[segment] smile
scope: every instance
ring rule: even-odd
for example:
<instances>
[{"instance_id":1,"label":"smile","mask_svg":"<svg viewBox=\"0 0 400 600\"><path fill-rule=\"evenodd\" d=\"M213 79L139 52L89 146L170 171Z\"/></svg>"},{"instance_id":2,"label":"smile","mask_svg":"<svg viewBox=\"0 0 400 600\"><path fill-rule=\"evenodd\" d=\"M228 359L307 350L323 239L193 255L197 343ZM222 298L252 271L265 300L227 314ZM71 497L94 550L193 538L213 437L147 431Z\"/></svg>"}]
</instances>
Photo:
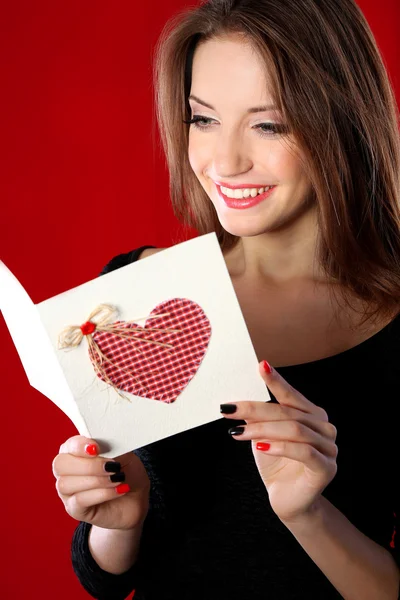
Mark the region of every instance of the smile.
<instances>
[{"instance_id":1,"label":"smile","mask_svg":"<svg viewBox=\"0 0 400 600\"><path fill-rule=\"evenodd\" d=\"M227 188L223 188L216 184L216 187L220 198L229 208L240 209L250 208L258 204L270 196L277 186L273 186L269 188L259 188L262 190L267 190L259 193L259 190L234 190L236 198L229 197L221 190L227 191ZM246 193L246 196L243 194Z\"/></svg>"}]
</instances>

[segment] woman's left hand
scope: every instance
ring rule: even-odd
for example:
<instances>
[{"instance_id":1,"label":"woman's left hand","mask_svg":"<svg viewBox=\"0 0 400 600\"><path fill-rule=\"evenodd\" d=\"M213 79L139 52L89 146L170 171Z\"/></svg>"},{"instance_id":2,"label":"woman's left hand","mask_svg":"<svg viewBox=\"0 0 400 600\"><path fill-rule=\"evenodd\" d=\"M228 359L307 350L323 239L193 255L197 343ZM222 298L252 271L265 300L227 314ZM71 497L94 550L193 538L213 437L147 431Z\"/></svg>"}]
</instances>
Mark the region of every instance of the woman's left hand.
<instances>
[{"instance_id":1,"label":"woman's left hand","mask_svg":"<svg viewBox=\"0 0 400 600\"><path fill-rule=\"evenodd\" d=\"M308 400L296 390L274 369L268 374L261 361L259 368L262 377L278 403L246 401L235 402L237 409L234 414L224 414L227 418L245 420L244 432L240 435L231 435L238 441L251 440L253 454L259 472L268 493L272 509L283 522L293 522L312 511L322 492L334 477L337 471L336 459L338 451L335 441L337 433L335 426L329 422L326 411ZM265 450L256 449L259 442L266 444Z\"/></svg>"}]
</instances>

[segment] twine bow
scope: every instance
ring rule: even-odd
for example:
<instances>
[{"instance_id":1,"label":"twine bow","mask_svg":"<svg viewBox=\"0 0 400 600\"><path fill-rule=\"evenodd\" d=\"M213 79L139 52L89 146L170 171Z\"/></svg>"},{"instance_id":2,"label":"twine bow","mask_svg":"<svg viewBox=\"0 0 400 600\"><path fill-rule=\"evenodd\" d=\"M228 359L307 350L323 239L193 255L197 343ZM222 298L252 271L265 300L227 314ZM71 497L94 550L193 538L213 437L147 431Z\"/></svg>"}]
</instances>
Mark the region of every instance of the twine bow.
<instances>
[{"instance_id":1,"label":"twine bow","mask_svg":"<svg viewBox=\"0 0 400 600\"><path fill-rule=\"evenodd\" d=\"M131 344L133 349L142 354L141 350L132 343L131 340L138 340L145 343L153 344L167 348L171 352L173 352L173 345L156 341L151 339L135 336L134 333L139 331L143 333L155 331L159 332L176 333L181 333L183 330L169 329L132 327L128 328L122 326L120 322L114 322L118 315L118 311L114 306L106 304L101 304L90 313L87 321L80 326L74 325L65 327L60 333L58 337L58 349L71 350L79 345L85 336L87 340L89 349L89 354L94 357L93 365L98 376L114 388L120 396L130 401L114 384L108 376L103 366L104 361L115 367L115 365L101 350L92 335L95 331L112 333L112 334L125 339ZM136 321L154 319L170 315L170 313L161 313L163 314L150 315L129 321L124 321L124 326L132 324L136 325ZM137 379L132 371L123 367L118 365L118 369L128 374L137 382Z\"/></svg>"}]
</instances>

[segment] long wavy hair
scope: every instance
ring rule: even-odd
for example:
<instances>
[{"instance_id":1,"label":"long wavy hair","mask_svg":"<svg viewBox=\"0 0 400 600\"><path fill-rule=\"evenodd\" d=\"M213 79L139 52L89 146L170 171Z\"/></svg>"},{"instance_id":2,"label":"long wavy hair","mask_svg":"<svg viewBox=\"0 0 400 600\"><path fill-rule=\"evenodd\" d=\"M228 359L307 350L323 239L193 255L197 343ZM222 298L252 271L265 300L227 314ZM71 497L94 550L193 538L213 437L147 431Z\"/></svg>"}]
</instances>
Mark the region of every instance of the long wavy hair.
<instances>
[{"instance_id":1,"label":"long wavy hair","mask_svg":"<svg viewBox=\"0 0 400 600\"><path fill-rule=\"evenodd\" d=\"M188 157L188 126L183 122L192 116L187 97L190 93L193 56L199 44L231 34L238 34L255 49L265 66L265 74L271 85L270 94L303 154L318 214L319 236L318 261L336 289L345 290L345 303L351 305L351 297L362 300L364 321L376 316L389 317L400 313L400 156L399 111L392 85L373 34L362 12L353 0L208 0L177 13L165 24L155 48L153 66L156 117L169 172L170 196L175 216L185 226L194 228L201 235L215 231L223 252L233 248L240 239L222 228L214 207L192 169Z\"/></svg>"}]
</instances>

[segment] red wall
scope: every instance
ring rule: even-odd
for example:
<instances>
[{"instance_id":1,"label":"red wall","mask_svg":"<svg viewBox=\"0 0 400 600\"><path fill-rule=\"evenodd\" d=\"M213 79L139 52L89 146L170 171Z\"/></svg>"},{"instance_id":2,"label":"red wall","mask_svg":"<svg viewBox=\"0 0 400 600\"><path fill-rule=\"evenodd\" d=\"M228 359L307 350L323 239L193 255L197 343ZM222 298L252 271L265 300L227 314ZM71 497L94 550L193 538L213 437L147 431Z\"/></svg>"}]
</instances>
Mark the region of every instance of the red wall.
<instances>
[{"instance_id":1,"label":"red wall","mask_svg":"<svg viewBox=\"0 0 400 600\"><path fill-rule=\"evenodd\" d=\"M184 240L185 233L174 218L168 200L168 178L161 150L153 150L152 50L165 21L178 10L194 3L178 0L145 2L92 0L46 1L13 0L0 6L0 175L1 221L0 258L15 273L35 304L94 278L113 255L147 244L164 248ZM3 522L2 599L17 600L26 597L64 600L89 598L72 571L70 560L70 540L77 523L66 512L56 492L51 465L61 443L78 432L67 417L29 384L2 316L0 319L0 375L3 386L1 397L3 409L1 517ZM399 99L400 77L396 56L399 52L400 6L398 0L358 0L376 36ZM197 235L191 230L186 237Z\"/></svg>"}]
</instances>

